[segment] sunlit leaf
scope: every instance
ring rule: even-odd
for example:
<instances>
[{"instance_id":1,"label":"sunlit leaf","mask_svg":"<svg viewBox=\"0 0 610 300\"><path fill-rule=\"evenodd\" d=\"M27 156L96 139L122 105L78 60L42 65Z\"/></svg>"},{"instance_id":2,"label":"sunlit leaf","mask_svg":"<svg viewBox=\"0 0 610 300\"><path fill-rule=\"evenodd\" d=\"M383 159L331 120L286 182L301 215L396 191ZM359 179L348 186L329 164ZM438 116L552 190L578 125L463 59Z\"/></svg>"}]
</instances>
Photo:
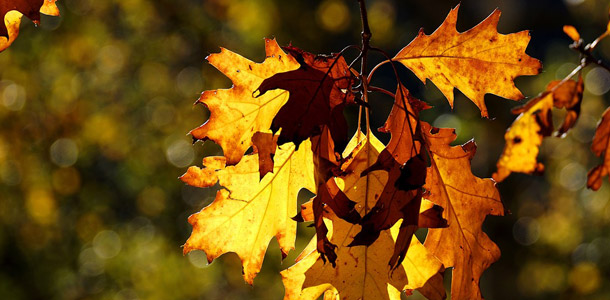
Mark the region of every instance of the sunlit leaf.
<instances>
[{"instance_id":1,"label":"sunlit leaf","mask_svg":"<svg viewBox=\"0 0 610 300\"><path fill-rule=\"evenodd\" d=\"M288 92L281 90L270 91L259 97L254 96L255 91L265 79L279 73L297 69L299 65L293 57L283 52L275 40L265 39L266 58L262 64L255 63L235 53L223 48L220 53L208 55L207 59L210 63L233 81L234 86L229 89L212 90L203 92L197 103L205 104L210 111L210 117L203 125L191 131L193 138L201 140L212 140L222 147L228 165L233 165L238 163L246 151L252 144L252 136L259 131L266 131L270 128L273 118L288 99Z\"/></svg>"},{"instance_id":2,"label":"sunlit leaf","mask_svg":"<svg viewBox=\"0 0 610 300\"><path fill-rule=\"evenodd\" d=\"M541 68L540 62L527 55L525 51L530 39L529 32L525 31L506 35L498 33L496 28L500 15L500 11L496 10L487 18L479 24L466 32L460 33L455 29L459 5L449 13L441 26L432 35L427 35L421 30L416 38L392 59L400 62L416 74L423 83L428 78L436 85L445 96L453 107L454 94L452 90L456 87L479 107L482 116L489 116L484 101L484 95L488 93L494 94L508 99L519 100L523 98L522 94L515 86L513 81L517 76L538 74Z\"/></svg>"},{"instance_id":3,"label":"sunlit leaf","mask_svg":"<svg viewBox=\"0 0 610 300\"><path fill-rule=\"evenodd\" d=\"M184 254L196 249L205 251L210 262L217 257L228 252L236 252L242 261L244 278L251 285L256 274L260 271L265 253L271 238L275 236L279 243L283 256L294 248L296 233L296 222L290 219L296 214L297 194L303 187L315 192L312 156L309 142L305 140L303 147L296 150L294 145L286 144L276 150L275 161L273 172L260 179L258 154L246 155L238 165L224 167L224 157L209 157L204 159L204 168L190 167L185 175L181 178L185 183L199 187L209 187L217 182L224 188L218 191L214 202L197 213L190 216L189 221L193 227L193 232L184 246Z\"/></svg>"}]
</instances>

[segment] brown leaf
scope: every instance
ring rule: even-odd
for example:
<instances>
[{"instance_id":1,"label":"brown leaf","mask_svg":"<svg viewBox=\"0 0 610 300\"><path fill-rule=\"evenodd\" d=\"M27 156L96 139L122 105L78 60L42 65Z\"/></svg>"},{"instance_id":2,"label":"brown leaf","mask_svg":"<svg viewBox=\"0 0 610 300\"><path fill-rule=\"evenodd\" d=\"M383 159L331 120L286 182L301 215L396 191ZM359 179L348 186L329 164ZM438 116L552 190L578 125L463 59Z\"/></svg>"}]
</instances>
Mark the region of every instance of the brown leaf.
<instances>
[{"instance_id":1,"label":"brown leaf","mask_svg":"<svg viewBox=\"0 0 610 300\"><path fill-rule=\"evenodd\" d=\"M316 299L322 294L343 299L400 299L401 290L419 288L442 269L441 263L428 253L417 239L412 239L405 260L399 268L391 272L388 263L394 243L400 224L395 225L396 229L381 232L379 238L369 246L360 246L348 247L349 243L360 229L358 225L347 222L336 216L331 209L324 211L324 220L329 231L327 238L336 246L336 267L324 262L311 242L299 257L295 265L281 272L285 288L285 299ZM361 216L369 209L374 206L377 198L376 192L382 189L387 180L387 171L373 171L361 177L360 173L370 166L384 146L371 134L366 135L357 133L355 138L347 145L344 155L353 158L343 166L346 176L335 178L338 187L342 188L346 196L356 202L356 208ZM354 150L353 155L347 155Z\"/></svg>"},{"instance_id":2,"label":"brown leaf","mask_svg":"<svg viewBox=\"0 0 610 300\"><path fill-rule=\"evenodd\" d=\"M454 130L433 128L428 124L422 121L422 128L428 146L430 150L431 165L428 169L426 184L424 188L430 192L427 199L444 208L443 217L448 220L448 227L441 229L429 229L424 246L447 267L454 267L451 288L451 299L482 299L479 287L479 279L484 270L499 258L500 252L498 248L481 229L486 215L504 215L504 208L493 180L478 178L472 174L470 162L476 151L476 145L471 141L461 146L449 146L456 138Z\"/></svg>"},{"instance_id":3,"label":"brown leaf","mask_svg":"<svg viewBox=\"0 0 610 300\"><path fill-rule=\"evenodd\" d=\"M274 167L274 163L273 159L277 146L277 137L271 133L261 132L256 132L252 137L252 143L256 153L258 153L259 161L259 171L261 180L267 173L273 172Z\"/></svg>"},{"instance_id":4,"label":"brown leaf","mask_svg":"<svg viewBox=\"0 0 610 300\"><path fill-rule=\"evenodd\" d=\"M487 18L479 24L466 32L460 33L455 29L459 5L448 14L444 22L433 34L427 35L421 30L416 38L396 55L393 60L399 61L416 74L419 79L425 83L426 78L430 79L446 97L452 107L454 98L453 90L455 86L479 107L482 116L487 117L488 113L484 101L484 94L489 93L513 100L519 100L523 98L522 93L515 87L513 80L517 77L523 75L534 75L540 73L541 65L539 61L528 56L525 51L530 39L529 32L525 31L506 35L498 33L496 28L500 15L500 11L496 10Z\"/></svg>"},{"instance_id":5,"label":"brown leaf","mask_svg":"<svg viewBox=\"0 0 610 300\"><path fill-rule=\"evenodd\" d=\"M294 145L288 144L276 150L274 170L261 180L259 175L258 154L246 155L237 165L224 167L225 157L208 157L203 160L204 168L192 167L181 178L185 183L200 187L209 187L218 182L224 188L217 192L216 198L211 204L189 218L189 222L193 227L193 231L183 248L185 254L196 249L205 251L210 262L217 257L228 252L236 252L242 261L244 278L248 283L252 284L253 279L260 270L269 241L275 236L279 243L283 256L293 249L296 236L296 222L290 219L296 212L297 194L303 187L315 192L312 156L309 141L305 141L306 146L296 150Z\"/></svg>"},{"instance_id":6,"label":"brown leaf","mask_svg":"<svg viewBox=\"0 0 610 300\"><path fill-rule=\"evenodd\" d=\"M232 80L234 86L229 89L212 90L203 92L197 103L203 103L210 111L210 117L204 124L190 132L193 138L200 140L212 140L222 147L228 165L234 165L238 163L246 151L252 144L252 136L259 131L264 132L268 130L275 115L288 99L288 92L279 90L269 92L259 97L254 97L253 93L264 80L278 73L297 69L299 64L293 57L283 52L275 40L265 39L266 59L262 64L255 63L233 52L222 48L220 53L209 55L206 60Z\"/></svg>"},{"instance_id":7,"label":"brown leaf","mask_svg":"<svg viewBox=\"0 0 610 300\"><path fill-rule=\"evenodd\" d=\"M287 142L293 142L298 146L300 142L310 137L318 135L322 132L323 126L328 126L335 144L339 150L344 148L347 141L347 124L343 115L343 109L346 104L354 102L354 95L351 90L354 79L344 58L337 54L330 56L315 56L294 47L284 48L302 64L299 69L277 74L263 81L258 89L261 95L265 95L270 90L281 89L289 91L290 97L287 102L276 115L271 125L271 130L275 132L282 128L278 141L280 145Z\"/></svg>"},{"instance_id":8,"label":"brown leaf","mask_svg":"<svg viewBox=\"0 0 610 300\"><path fill-rule=\"evenodd\" d=\"M610 107L604 113L600 122L597 127L592 143L591 149L596 156L603 157L603 162L589 171L587 185L589 189L598 190L602 185L602 180L604 176L608 176L610 173Z\"/></svg>"},{"instance_id":9,"label":"brown leaf","mask_svg":"<svg viewBox=\"0 0 610 300\"><path fill-rule=\"evenodd\" d=\"M514 109L512 113L521 113L505 134L506 145L497 165L498 170L492 175L497 182L503 181L512 172L529 173L543 173L544 165L536 160L543 137L550 136L553 131L552 114L552 107L566 108L567 112L565 119L557 135L561 135L573 127L579 115L583 89L582 77L578 82L569 80L558 86L559 81L554 81L549 84L544 92L524 105Z\"/></svg>"},{"instance_id":10,"label":"brown leaf","mask_svg":"<svg viewBox=\"0 0 610 300\"><path fill-rule=\"evenodd\" d=\"M59 16L59 11L55 3L57 0L7 0L5 1L0 1L0 14L2 21L0 24L0 52L9 47L18 35L21 18L24 15L30 19L36 24L39 24L40 20L40 12L48 15Z\"/></svg>"},{"instance_id":11,"label":"brown leaf","mask_svg":"<svg viewBox=\"0 0 610 300\"><path fill-rule=\"evenodd\" d=\"M419 112L430 107L424 102L419 100L412 96L406 87L399 85L396 92L394 104L390 113L383 127L378 129L380 132L391 133L391 138L388 144L377 160L375 164L372 165L370 169L365 170L365 175L368 171L383 169L388 170L396 164L400 165L404 164L411 158L417 154L421 146L421 133L419 127Z\"/></svg>"},{"instance_id":12,"label":"brown leaf","mask_svg":"<svg viewBox=\"0 0 610 300\"><path fill-rule=\"evenodd\" d=\"M561 81L552 81L547 88L547 90L551 89L555 89L553 92L554 107L561 109L561 108L565 108L567 112L563 122L556 135L561 137L564 134L575 125L580 113L584 89L584 85L582 77L579 78L578 82L571 80L565 81L562 85L557 86Z\"/></svg>"}]
</instances>

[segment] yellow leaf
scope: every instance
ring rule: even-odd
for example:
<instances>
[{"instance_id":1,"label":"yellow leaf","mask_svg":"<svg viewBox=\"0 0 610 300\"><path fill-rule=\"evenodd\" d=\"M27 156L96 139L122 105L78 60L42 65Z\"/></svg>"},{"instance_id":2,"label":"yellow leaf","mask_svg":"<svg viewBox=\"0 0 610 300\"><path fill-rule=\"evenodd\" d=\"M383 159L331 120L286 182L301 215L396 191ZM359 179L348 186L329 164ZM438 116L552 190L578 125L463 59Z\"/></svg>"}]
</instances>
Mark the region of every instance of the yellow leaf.
<instances>
[{"instance_id":1,"label":"yellow leaf","mask_svg":"<svg viewBox=\"0 0 610 300\"><path fill-rule=\"evenodd\" d=\"M504 215L504 208L494 182L490 179L482 179L472 175L470 162L476 151L476 145L471 141L461 146L449 146L457 138L453 129L445 129L431 128L429 124L422 122L422 126L431 158L431 165L428 169L426 184L424 188L430 191L429 200L444 208L443 217L448 220L448 227L441 229L430 229L423 245L447 267L453 267L451 290L451 299L482 299L479 287L479 279L483 272L487 268L500 257L500 250L482 230L482 224L487 215Z\"/></svg>"},{"instance_id":2,"label":"yellow leaf","mask_svg":"<svg viewBox=\"0 0 610 300\"><path fill-rule=\"evenodd\" d=\"M204 158L204 168L191 167L181 179L188 184L201 187L209 187L217 182L225 188L218 191L214 202L189 218L189 222L193 227L193 232L184 246L184 254L196 249L205 251L210 262L217 257L228 252L234 252L241 258L245 282L252 284L253 279L260 270L265 253L271 238L276 237L284 257L294 246L296 235L296 222L290 219L296 214L297 194L303 188L315 191L311 145L307 139L297 151L292 143L276 149L275 161L273 173L268 173L260 180L258 154L246 155L237 165L224 167L224 157Z\"/></svg>"},{"instance_id":3,"label":"yellow leaf","mask_svg":"<svg viewBox=\"0 0 610 300\"><path fill-rule=\"evenodd\" d=\"M401 290L419 288L425 284L428 279L438 273L442 267L441 263L429 254L417 239L412 239L410 248L402 265L392 271L388 263L394 247L394 239L390 230L383 230L376 241L369 246L348 246L356 234L361 231L361 226L352 224L337 217L328 208L325 212L325 220L329 229L329 238L337 247L336 251L337 257L335 269L330 263L324 263L315 249L315 237L299 258L295 265L282 272L283 281L286 289L285 299L315 299L325 292L325 299L334 299L337 294L340 299L400 299ZM384 147L371 133L365 135L358 132L348 145L345 153L352 153L350 162L342 167L348 175L335 179L337 184L355 204L361 216L373 207L388 178L387 171L373 171L362 177L361 173L375 162L380 152ZM400 223L394 229L397 234Z\"/></svg>"},{"instance_id":4,"label":"yellow leaf","mask_svg":"<svg viewBox=\"0 0 610 300\"><path fill-rule=\"evenodd\" d=\"M481 109L481 115L487 117L488 113L484 101L484 94L489 93L513 100L519 100L523 98L522 94L515 86L513 81L517 76L538 74L542 65L539 61L525 54L525 50L529 42L530 38L528 31L504 35L498 33L496 28L500 15L500 11L496 10L487 18L475 27L460 34L456 29L458 6L449 12L449 14L441 26L432 35L426 35L420 30L419 35L396 55L393 60L399 61L416 74L423 83L428 78L439 88L453 107L454 96L453 91L455 86Z\"/></svg>"},{"instance_id":5,"label":"yellow leaf","mask_svg":"<svg viewBox=\"0 0 610 300\"><path fill-rule=\"evenodd\" d=\"M293 57L285 53L279 46L275 40L265 39L266 59L262 64L255 63L235 53L223 48L220 53L208 55L207 59L210 63L232 80L234 86L229 89L210 90L203 92L198 102L207 106L210 111L210 117L203 125L191 131L192 137L202 140L212 140L222 147L228 165L233 165L239 162L248 148L252 145L252 137L256 132L269 130L273 119L279 110L286 102L289 96L288 92L283 90L272 90L256 98L254 93L264 80L276 74L297 69L300 65Z\"/></svg>"},{"instance_id":6,"label":"yellow leaf","mask_svg":"<svg viewBox=\"0 0 610 300\"><path fill-rule=\"evenodd\" d=\"M492 177L498 182L502 181L513 172L528 173L540 173L544 171L544 165L537 161L540 146L544 137L551 135L553 128L551 111L553 107L567 109L565 119L557 134L563 134L573 127L578 117L584 88L582 78L578 82L570 80L564 82L554 81L549 84L544 92L521 107L516 108L512 112L520 114L505 134L506 145L502 154L497 163L497 170Z\"/></svg>"}]
</instances>

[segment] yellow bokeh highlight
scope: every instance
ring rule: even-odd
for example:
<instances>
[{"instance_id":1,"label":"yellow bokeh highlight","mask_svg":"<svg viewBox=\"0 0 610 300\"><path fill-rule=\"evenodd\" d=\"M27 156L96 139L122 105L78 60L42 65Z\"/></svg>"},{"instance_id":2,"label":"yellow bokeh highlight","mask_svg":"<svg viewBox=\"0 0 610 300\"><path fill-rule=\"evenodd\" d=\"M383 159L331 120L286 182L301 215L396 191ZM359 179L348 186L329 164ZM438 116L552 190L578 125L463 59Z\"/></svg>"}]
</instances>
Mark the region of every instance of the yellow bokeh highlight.
<instances>
[{"instance_id":1,"label":"yellow bokeh highlight","mask_svg":"<svg viewBox=\"0 0 610 300\"><path fill-rule=\"evenodd\" d=\"M587 262L576 265L570 272L569 275L569 280L570 286L580 294L588 294L593 292L599 289L601 283L600 272L598 268L594 264Z\"/></svg>"},{"instance_id":2,"label":"yellow bokeh highlight","mask_svg":"<svg viewBox=\"0 0 610 300\"><path fill-rule=\"evenodd\" d=\"M144 214L151 216L157 216L165 210L166 204L166 195L164 191L158 187L148 187L141 191L137 199L137 205L138 209Z\"/></svg>"},{"instance_id":3,"label":"yellow bokeh highlight","mask_svg":"<svg viewBox=\"0 0 610 300\"><path fill-rule=\"evenodd\" d=\"M52 174L52 184L54 189L59 193L63 195L71 195L75 193L80 189L81 181L80 175L78 171L72 167L67 168L63 168L55 170Z\"/></svg>"},{"instance_id":4,"label":"yellow bokeh highlight","mask_svg":"<svg viewBox=\"0 0 610 300\"><path fill-rule=\"evenodd\" d=\"M102 230L103 226L103 222L100 217L96 214L92 213L85 213L78 218L76 222L76 232L79 238L83 242L90 242L97 233Z\"/></svg>"},{"instance_id":5,"label":"yellow bokeh highlight","mask_svg":"<svg viewBox=\"0 0 610 300\"><path fill-rule=\"evenodd\" d=\"M44 189L36 189L30 190L26 198L26 208L29 216L36 222L43 225L48 225L52 224L56 222L57 214L57 205L52 193L48 190Z\"/></svg>"},{"instance_id":6,"label":"yellow bokeh highlight","mask_svg":"<svg viewBox=\"0 0 610 300\"><path fill-rule=\"evenodd\" d=\"M348 27L350 23L350 13L348 8L345 2L336 0L328 0L321 3L317 10L316 18L319 24L322 28L330 32L336 33L340 33L345 31Z\"/></svg>"},{"instance_id":7,"label":"yellow bokeh highlight","mask_svg":"<svg viewBox=\"0 0 610 300\"><path fill-rule=\"evenodd\" d=\"M393 4L389 1L381 0L383 1L376 1L372 3L368 11L369 23L371 27L371 31L374 33L372 38L374 42L383 44L392 41L393 36L396 16L395 11L396 10Z\"/></svg>"},{"instance_id":8,"label":"yellow bokeh highlight","mask_svg":"<svg viewBox=\"0 0 610 300\"><path fill-rule=\"evenodd\" d=\"M558 292L565 288L566 272L562 266L557 264L535 261L533 262L528 262L522 269L517 280L518 287L523 294L528 295L534 295L551 292Z\"/></svg>"}]
</instances>

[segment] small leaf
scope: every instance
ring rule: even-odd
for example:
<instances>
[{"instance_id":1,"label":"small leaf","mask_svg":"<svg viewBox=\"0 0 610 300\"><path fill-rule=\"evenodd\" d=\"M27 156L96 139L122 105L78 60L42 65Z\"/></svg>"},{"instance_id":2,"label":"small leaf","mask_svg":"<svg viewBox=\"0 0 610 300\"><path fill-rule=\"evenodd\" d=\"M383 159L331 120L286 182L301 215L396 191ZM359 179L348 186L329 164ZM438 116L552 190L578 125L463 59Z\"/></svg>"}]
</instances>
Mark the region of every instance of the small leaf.
<instances>
[{"instance_id":1,"label":"small leaf","mask_svg":"<svg viewBox=\"0 0 610 300\"><path fill-rule=\"evenodd\" d=\"M602 180L604 176L608 176L610 173L610 107L604 113L600 122L597 127L592 143L591 149L596 156L603 157L603 162L589 171L587 185L591 190L598 190L602 185Z\"/></svg>"},{"instance_id":2,"label":"small leaf","mask_svg":"<svg viewBox=\"0 0 610 300\"><path fill-rule=\"evenodd\" d=\"M580 39L580 35L576 28L574 26L568 25L564 25L563 28L564 33L570 37L574 42L578 42Z\"/></svg>"}]
</instances>

